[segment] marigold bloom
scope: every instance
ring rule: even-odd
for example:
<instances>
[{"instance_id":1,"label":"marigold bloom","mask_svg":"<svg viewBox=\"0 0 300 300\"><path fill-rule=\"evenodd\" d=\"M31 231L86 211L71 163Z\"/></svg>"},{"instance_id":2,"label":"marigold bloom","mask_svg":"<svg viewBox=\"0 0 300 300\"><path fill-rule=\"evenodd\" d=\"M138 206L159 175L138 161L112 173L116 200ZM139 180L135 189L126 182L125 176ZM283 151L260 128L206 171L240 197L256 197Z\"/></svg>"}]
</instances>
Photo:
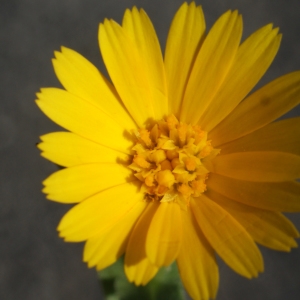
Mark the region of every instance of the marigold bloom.
<instances>
[{"instance_id":1,"label":"marigold bloom","mask_svg":"<svg viewBox=\"0 0 300 300\"><path fill-rule=\"evenodd\" d=\"M272 122L300 103L300 72L295 72L281 77L247 96L269 67L278 50L281 38L277 28L267 25L255 32L241 44L242 19L237 11L228 11L219 18L206 35L203 11L193 3L184 3L177 12L171 25L163 58L153 25L145 12L136 8L126 11L121 26L112 20L105 20L99 30L100 50L112 83L105 78L90 62L74 51L63 47L61 52L55 52L53 63L56 75L65 89L45 88L38 95L37 104L48 117L71 132L57 132L44 135L39 146L44 157L66 168L53 174L43 182L48 199L64 203L79 203L64 216L58 227L61 237L72 242L86 241L84 252L84 261L100 270L110 265L125 253L125 272L129 280L138 285L146 285L162 266L167 266L176 260L184 286L194 299L215 298L219 280L215 252L237 273L248 278L256 277L263 269L263 260L256 243L280 251L288 251L297 245L295 241L299 234L295 227L281 212L300 212L300 185L296 180L300 175L300 117Z\"/></svg>"}]
</instances>

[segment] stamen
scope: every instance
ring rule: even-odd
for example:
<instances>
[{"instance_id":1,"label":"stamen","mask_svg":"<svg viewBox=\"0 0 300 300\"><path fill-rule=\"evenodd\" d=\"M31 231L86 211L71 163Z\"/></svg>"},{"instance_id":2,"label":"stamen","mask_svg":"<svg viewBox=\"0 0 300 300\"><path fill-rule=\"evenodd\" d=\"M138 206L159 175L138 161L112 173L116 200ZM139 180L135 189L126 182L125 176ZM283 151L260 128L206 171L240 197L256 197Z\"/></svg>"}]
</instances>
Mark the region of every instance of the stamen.
<instances>
[{"instance_id":1,"label":"stamen","mask_svg":"<svg viewBox=\"0 0 300 300\"><path fill-rule=\"evenodd\" d=\"M175 159L173 158L178 158L179 156L178 151L176 150L170 150L166 151L167 158L170 160Z\"/></svg>"},{"instance_id":2,"label":"stamen","mask_svg":"<svg viewBox=\"0 0 300 300\"><path fill-rule=\"evenodd\" d=\"M192 157L188 157L187 159L186 157L185 163L186 169L189 171L194 171L196 168L196 159Z\"/></svg>"},{"instance_id":3,"label":"stamen","mask_svg":"<svg viewBox=\"0 0 300 300\"><path fill-rule=\"evenodd\" d=\"M178 188L178 191L186 198L190 197L193 192L193 190L189 185L185 184L181 184Z\"/></svg>"},{"instance_id":4,"label":"stamen","mask_svg":"<svg viewBox=\"0 0 300 300\"><path fill-rule=\"evenodd\" d=\"M150 187L154 186L154 178L153 174L148 175L145 179L145 181L144 181L147 186Z\"/></svg>"},{"instance_id":5,"label":"stamen","mask_svg":"<svg viewBox=\"0 0 300 300\"><path fill-rule=\"evenodd\" d=\"M152 162L159 163L165 160L166 158L166 154L164 150L158 150L154 151L154 152L150 154L149 158Z\"/></svg>"},{"instance_id":6,"label":"stamen","mask_svg":"<svg viewBox=\"0 0 300 300\"><path fill-rule=\"evenodd\" d=\"M173 160L172 158L171 164L174 170L179 164L180 166L180 162L179 158L174 158Z\"/></svg>"},{"instance_id":7,"label":"stamen","mask_svg":"<svg viewBox=\"0 0 300 300\"><path fill-rule=\"evenodd\" d=\"M162 161L160 165L161 165L161 170L171 170L172 172L172 168L173 169L170 161L169 160L165 160L163 161Z\"/></svg>"},{"instance_id":8,"label":"stamen","mask_svg":"<svg viewBox=\"0 0 300 300\"><path fill-rule=\"evenodd\" d=\"M169 115L171 116L168 116L166 122L167 120L167 124L170 131L171 130L175 128L178 123L178 122L177 118L173 115Z\"/></svg>"},{"instance_id":9,"label":"stamen","mask_svg":"<svg viewBox=\"0 0 300 300\"><path fill-rule=\"evenodd\" d=\"M187 129L187 125L183 123L182 123L180 124L179 124L177 129L178 131L179 142L181 147L185 144L186 140Z\"/></svg>"},{"instance_id":10,"label":"stamen","mask_svg":"<svg viewBox=\"0 0 300 300\"><path fill-rule=\"evenodd\" d=\"M212 147L211 142L207 140L207 133L198 126L194 126L180 122L177 119L174 115L170 115L164 120L158 121L152 128L146 129L140 129L136 132L137 142L132 148L134 154L132 164L128 167L133 170L135 177L143 183L142 190L145 194L145 200L168 202L177 201L181 208L189 205L190 197L200 197L206 189L205 181L209 172L207 166L211 165L211 161L220 151Z\"/></svg>"},{"instance_id":11,"label":"stamen","mask_svg":"<svg viewBox=\"0 0 300 300\"><path fill-rule=\"evenodd\" d=\"M146 169L150 167L151 164L149 162L148 163L144 157L138 155L136 156L135 156L133 160L134 162L135 163L142 168L146 168Z\"/></svg>"},{"instance_id":12,"label":"stamen","mask_svg":"<svg viewBox=\"0 0 300 300\"><path fill-rule=\"evenodd\" d=\"M170 170L162 170L164 171L159 171L156 175L156 179L159 185L162 185L169 188L174 184L175 180L175 178L173 174Z\"/></svg>"},{"instance_id":13,"label":"stamen","mask_svg":"<svg viewBox=\"0 0 300 300\"><path fill-rule=\"evenodd\" d=\"M144 142L147 147L151 147L152 142L150 138L150 132L148 130L144 129L139 129L140 139Z\"/></svg>"}]
</instances>

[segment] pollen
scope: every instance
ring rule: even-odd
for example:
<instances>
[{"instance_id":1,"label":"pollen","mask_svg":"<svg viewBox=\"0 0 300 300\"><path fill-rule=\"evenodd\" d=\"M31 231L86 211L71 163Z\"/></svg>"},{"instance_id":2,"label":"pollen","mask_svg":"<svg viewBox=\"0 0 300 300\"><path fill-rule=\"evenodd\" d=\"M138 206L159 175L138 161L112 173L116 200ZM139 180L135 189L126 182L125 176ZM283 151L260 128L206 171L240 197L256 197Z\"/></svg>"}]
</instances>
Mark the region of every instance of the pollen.
<instances>
[{"instance_id":1,"label":"pollen","mask_svg":"<svg viewBox=\"0 0 300 300\"><path fill-rule=\"evenodd\" d=\"M188 157L187 159L186 157L185 163L186 169L189 171L195 171L195 170L197 166L197 162L195 158L193 157Z\"/></svg>"},{"instance_id":2,"label":"pollen","mask_svg":"<svg viewBox=\"0 0 300 300\"><path fill-rule=\"evenodd\" d=\"M176 201L182 206L189 206L190 197L200 197L202 193L206 190L206 180L209 174L208 166L213 158L219 153L219 149L214 149L210 140L207 139L207 133L201 129L198 125L195 126L181 122L172 114L165 119L159 121L150 128L142 128L135 132L136 143L132 148L133 157L132 162L128 167L133 170L135 177L142 182L142 189L145 194L145 199L154 201L165 202Z\"/></svg>"}]
</instances>

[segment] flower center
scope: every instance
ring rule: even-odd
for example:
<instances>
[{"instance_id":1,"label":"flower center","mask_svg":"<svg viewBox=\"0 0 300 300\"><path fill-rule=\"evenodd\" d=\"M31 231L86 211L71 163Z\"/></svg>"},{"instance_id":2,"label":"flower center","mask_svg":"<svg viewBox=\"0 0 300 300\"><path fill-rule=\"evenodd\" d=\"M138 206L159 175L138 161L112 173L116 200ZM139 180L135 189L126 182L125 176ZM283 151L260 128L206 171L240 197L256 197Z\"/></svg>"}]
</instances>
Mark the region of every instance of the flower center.
<instances>
[{"instance_id":1,"label":"flower center","mask_svg":"<svg viewBox=\"0 0 300 300\"><path fill-rule=\"evenodd\" d=\"M182 206L188 206L190 197L199 197L206 190L206 186L205 182L208 176L209 171L206 167L209 162L219 153L219 149L214 149L211 145L211 141L207 140L207 132L203 131L199 126L193 126L185 123L179 122L174 115L171 115L164 120L158 121L152 128L146 129L140 129L134 132L137 140L136 143L132 149L134 153L132 162L128 167L134 171L134 175L142 182L142 190L145 194L145 199L148 200L164 202L176 201Z\"/></svg>"}]
</instances>

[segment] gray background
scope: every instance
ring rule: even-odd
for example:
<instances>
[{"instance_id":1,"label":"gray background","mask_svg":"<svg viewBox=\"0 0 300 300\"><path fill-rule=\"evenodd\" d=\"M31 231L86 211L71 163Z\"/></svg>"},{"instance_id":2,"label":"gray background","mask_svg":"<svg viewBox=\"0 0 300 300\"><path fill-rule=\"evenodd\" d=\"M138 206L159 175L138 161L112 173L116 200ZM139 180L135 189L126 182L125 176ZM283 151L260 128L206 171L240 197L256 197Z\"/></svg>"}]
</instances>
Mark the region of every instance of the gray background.
<instances>
[{"instance_id":1,"label":"gray background","mask_svg":"<svg viewBox=\"0 0 300 300\"><path fill-rule=\"evenodd\" d=\"M87 268L82 261L82 244L65 243L57 237L56 227L60 219L70 207L45 200L44 195L40 192L42 180L58 168L41 157L35 146L39 135L56 130L58 127L46 118L34 104L35 94L40 87L59 86L51 65L54 50L58 50L62 45L75 49L89 59L103 71L103 66L99 53L97 37L98 24L106 17L121 21L125 8L135 5L142 7L147 11L154 23L163 47L171 20L182 1L96 0L0 0L0 182L0 299L9 300L19 300L102 299L102 293L97 281L95 270ZM254 0L250 1L226 0L196 1L202 3L209 28L217 17L227 9L238 9L243 14L244 24L244 37L265 24L272 22L283 31L283 42L276 59L262 82L267 82L283 74L300 69L300 0ZM218 295L218 300L233 299L295 300L300 298L300 249L295 249L289 254L281 253L262 249L265 261L265 272L256 279L250 281L237 275L220 261L221 280ZM300 215L292 215L291 218L300 230ZM299 109L294 111L288 115L300 115Z\"/></svg>"}]
</instances>

